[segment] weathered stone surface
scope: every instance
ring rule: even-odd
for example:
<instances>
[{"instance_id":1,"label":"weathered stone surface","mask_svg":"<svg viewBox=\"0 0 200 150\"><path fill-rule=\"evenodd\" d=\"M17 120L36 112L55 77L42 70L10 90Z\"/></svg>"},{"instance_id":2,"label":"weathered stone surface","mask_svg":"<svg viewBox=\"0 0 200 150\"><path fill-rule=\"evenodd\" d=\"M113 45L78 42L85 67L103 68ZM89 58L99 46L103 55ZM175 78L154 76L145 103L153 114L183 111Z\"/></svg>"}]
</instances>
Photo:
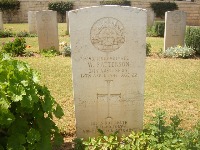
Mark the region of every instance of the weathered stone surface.
<instances>
[{"instance_id":1,"label":"weathered stone surface","mask_svg":"<svg viewBox=\"0 0 200 150\"><path fill-rule=\"evenodd\" d=\"M29 11L28 14L28 18L29 32L33 34L37 34L37 30L36 19L36 13L39 11Z\"/></svg>"},{"instance_id":2,"label":"weathered stone surface","mask_svg":"<svg viewBox=\"0 0 200 150\"><path fill-rule=\"evenodd\" d=\"M122 134L128 134L133 130L141 130L143 126L143 108L144 102L143 98L144 90L144 84L146 41L146 27L147 17L146 10L131 7L109 6L100 6L80 9L69 12L70 36L72 55L73 84L74 90L75 112L76 118L77 136L86 138L90 136L94 136L98 135L97 129L102 129L107 134L118 131Z\"/></svg>"},{"instance_id":3,"label":"weathered stone surface","mask_svg":"<svg viewBox=\"0 0 200 150\"><path fill-rule=\"evenodd\" d=\"M56 11L44 10L45 11L40 11L36 13L37 29L38 37L39 49L48 49L52 47L53 47L57 50L59 50L58 30L57 17L57 13Z\"/></svg>"},{"instance_id":4,"label":"weathered stone surface","mask_svg":"<svg viewBox=\"0 0 200 150\"><path fill-rule=\"evenodd\" d=\"M165 50L170 47L174 47L178 45L183 46L184 46L184 41L186 26L186 13L182 11L176 10L178 11L169 11L165 13L165 27L164 44L164 50Z\"/></svg>"}]
</instances>

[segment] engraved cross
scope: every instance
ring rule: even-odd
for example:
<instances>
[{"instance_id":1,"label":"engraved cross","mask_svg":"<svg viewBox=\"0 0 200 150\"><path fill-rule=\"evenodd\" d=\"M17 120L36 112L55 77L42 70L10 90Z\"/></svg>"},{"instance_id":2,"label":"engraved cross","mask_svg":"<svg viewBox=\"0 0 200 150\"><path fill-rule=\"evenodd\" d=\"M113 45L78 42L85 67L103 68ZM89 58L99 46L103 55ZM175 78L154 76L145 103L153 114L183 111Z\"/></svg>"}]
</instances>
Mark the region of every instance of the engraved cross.
<instances>
[{"instance_id":1,"label":"engraved cross","mask_svg":"<svg viewBox=\"0 0 200 150\"><path fill-rule=\"evenodd\" d=\"M111 82L114 80L105 80L107 84L107 93L105 94L101 94L97 93L97 99L99 100L103 98L106 98L108 106L107 104L107 115L106 119L112 119L112 117L110 115L110 104L111 98L119 99L120 98L121 100L121 93L117 94L111 94L110 90L111 84Z\"/></svg>"}]
</instances>

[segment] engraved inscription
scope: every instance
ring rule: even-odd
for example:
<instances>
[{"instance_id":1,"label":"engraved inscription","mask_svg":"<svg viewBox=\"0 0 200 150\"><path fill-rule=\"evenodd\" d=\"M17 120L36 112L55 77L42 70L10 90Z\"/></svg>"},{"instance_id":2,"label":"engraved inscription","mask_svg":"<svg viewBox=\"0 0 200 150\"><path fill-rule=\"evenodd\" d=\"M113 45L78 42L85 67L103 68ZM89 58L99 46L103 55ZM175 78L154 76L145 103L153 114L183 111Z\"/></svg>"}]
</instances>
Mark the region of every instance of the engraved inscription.
<instances>
[{"instance_id":1,"label":"engraved inscription","mask_svg":"<svg viewBox=\"0 0 200 150\"><path fill-rule=\"evenodd\" d=\"M114 51L118 49L123 45L125 41L124 28L122 23L118 20L114 18L108 17L104 18L102 18L96 21L92 27L91 30L90 34L91 42L94 46L96 48L104 52L110 52Z\"/></svg>"},{"instance_id":2,"label":"engraved inscription","mask_svg":"<svg viewBox=\"0 0 200 150\"><path fill-rule=\"evenodd\" d=\"M86 70L80 74L81 78L115 78L119 77L124 78L133 78L137 77L137 73L131 71L130 68L135 66L134 65L133 62L131 62L127 56L121 57L120 56L116 57L87 57L81 56L80 59L81 60L86 64L87 64L88 70Z\"/></svg>"},{"instance_id":3,"label":"engraved inscription","mask_svg":"<svg viewBox=\"0 0 200 150\"><path fill-rule=\"evenodd\" d=\"M108 132L112 133L116 131L125 133L126 132L130 132L134 130L134 128L131 128L127 127L128 122L126 121L128 120L120 120L110 121L104 120L106 121L99 121L101 122L94 121L93 120L90 124L92 128L88 129L81 130L84 132L82 133L91 133L89 132L96 133L97 131L97 129L103 129L104 132Z\"/></svg>"}]
</instances>

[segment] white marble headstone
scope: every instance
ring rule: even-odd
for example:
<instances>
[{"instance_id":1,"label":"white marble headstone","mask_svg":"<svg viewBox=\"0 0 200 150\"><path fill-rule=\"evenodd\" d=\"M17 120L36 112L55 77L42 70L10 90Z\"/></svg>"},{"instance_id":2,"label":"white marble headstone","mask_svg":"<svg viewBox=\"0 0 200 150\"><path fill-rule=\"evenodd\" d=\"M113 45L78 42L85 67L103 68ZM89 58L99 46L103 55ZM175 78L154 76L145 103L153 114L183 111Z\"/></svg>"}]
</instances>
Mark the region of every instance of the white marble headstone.
<instances>
[{"instance_id":1,"label":"white marble headstone","mask_svg":"<svg viewBox=\"0 0 200 150\"><path fill-rule=\"evenodd\" d=\"M70 36L72 55L73 85L74 90L75 112L76 119L77 137L81 137L85 138L98 135L97 129L101 129L107 134L117 131L121 134L128 134L133 130L137 131L143 129L144 93L144 83L146 48L146 29L147 15L146 10L131 7L109 6L101 6L99 7L92 7L75 10L69 12Z\"/></svg>"},{"instance_id":2,"label":"white marble headstone","mask_svg":"<svg viewBox=\"0 0 200 150\"><path fill-rule=\"evenodd\" d=\"M66 19L67 29L66 33L69 34L69 22L68 11L66 11Z\"/></svg>"},{"instance_id":3,"label":"white marble headstone","mask_svg":"<svg viewBox=\"0 0 200 150\"><path fill-rule=\"evenodd\" d=\"M4 13L0 12L0 30L4 30L3 25L3 14Z\"/></svg>"},{"instance_id":4,"label":"white marble headstone","mask_svg":"<svg viewBox=\"0 0 200 150\"><path fill-rule=\"evenodd\" d=\"M186 12L178 10L174 11L169 11L165 13L165 25L164 42L164 50L165 50L170 47L174 47L178 45L183 46L184 46L184 40L186 28Z\"/></svg>"},{"instance_id":5,"label":"white marble headstone","mask_svg":"<svg viewBox=\"0 0 200 150\"><path fill-rule=\"evenodd\" d=\"M44 49L48 49L53 47L57 50L59 50L58 30L57 17L57 13L56 11L44 10L45 11L40 11L36 13L37 31L38 36L39 48L40 50Z\"/></svg>"},{"instance_id":6,"label":"white marble headstone","mask_svg":"<svg viewBox=\"0 0 200 150\"><path fill-rule=\"evenodd\" d=\"M33 34L37 34L37 30L36 19L36 13L39 11L28 11L28 18L29 32Z\"/></svg>"},{"instance_id":7,"label":"white marble headstone","mask_svg":"<svg viewBox=\"0 0 200 150\"><path fill-rule=\"evenodd\" d=\"M151 9L147 9L147 25L148 27L152 27L154 23L155 15L153 10Z\"/></svg>"}]
</instances>

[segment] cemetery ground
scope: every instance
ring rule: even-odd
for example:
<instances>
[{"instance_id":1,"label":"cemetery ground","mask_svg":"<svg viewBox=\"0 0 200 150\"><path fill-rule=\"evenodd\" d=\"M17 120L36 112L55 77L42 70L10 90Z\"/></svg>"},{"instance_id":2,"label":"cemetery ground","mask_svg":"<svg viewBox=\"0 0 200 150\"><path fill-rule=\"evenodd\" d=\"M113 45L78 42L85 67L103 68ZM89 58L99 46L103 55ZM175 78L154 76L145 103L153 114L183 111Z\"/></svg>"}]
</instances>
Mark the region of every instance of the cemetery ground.
<instances>
[{"instance_id":1,"label":"cemetery ground","mask_svg":"<svg viewBox=\"0 0 200 150\"><path fill-rule=\"evenodd\" d=\"M186 59L170 59L159 57L160 49L163 48L163 38L147 37L147 42L151 44L151 48L152 56L146 57L145 86L145 90L144 125L147 124L150 120L149 116L153 116L153 111L159 108L167 112L168 120L170 116L178 114L182 120L181 127L190 130L195 125L200 118L200 58ZM72 80L71 61L70 57L57 56L55 57L43 57L38 54L32 57L21 57L15 58L27 62L34 69L40 73L41 79L41 83L48 87L52 95L61 106L63 109L65 115L60 120L56 120L57 125L61 130L65 138L65 146L67 147L71 145L71 141L75 138L75 122L72 86ZM31 51L39 53L37 37L26 37L27 51ZM66 42L69 44L70 39L68 35L66 35L66 24L62 23L59 23L59 42ZM12 29L13 32L22 31L28 31L28 24L5 24L4 29ZM9 41L13 39L13 37L9 38L0 38L0 43Z\"/></svg>"}]
</instances>

